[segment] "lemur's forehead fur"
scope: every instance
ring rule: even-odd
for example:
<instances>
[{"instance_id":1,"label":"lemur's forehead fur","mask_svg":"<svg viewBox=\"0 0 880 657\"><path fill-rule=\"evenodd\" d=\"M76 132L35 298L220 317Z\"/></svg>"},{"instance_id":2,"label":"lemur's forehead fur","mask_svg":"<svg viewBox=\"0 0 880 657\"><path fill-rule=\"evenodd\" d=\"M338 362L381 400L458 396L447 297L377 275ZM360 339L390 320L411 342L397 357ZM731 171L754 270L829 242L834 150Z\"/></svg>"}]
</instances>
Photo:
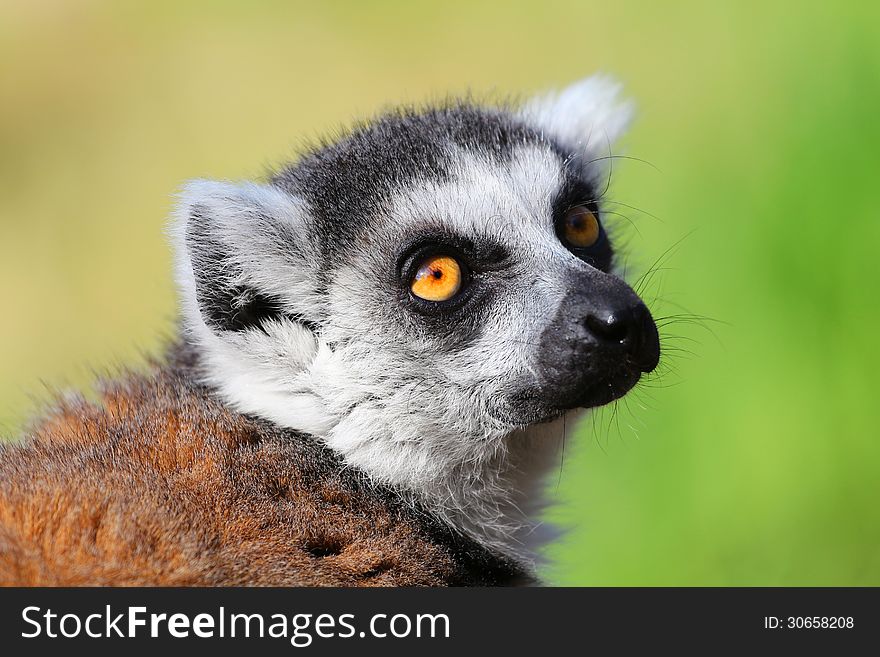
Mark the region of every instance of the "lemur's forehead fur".
<instances>
[{"instance_id":1,"label":"lemur's forehead fur","mask_svg":"<svg viewBox=\"0 0 880 657\"><path fill-rule=\"evenodd\" d=\"M263 184L195 182L184 190L175 225L185 329L201 353L202 376L232 407L317 436L373 478L426 500L439 515L509 553L520 553L521 534L535 527L510 511L535 505L535 491L524 484L551 461L561 435L549 422L568 412L619 396L656 363L656 330L640 300L612 271L611 247L603 228L601 243L586 256L559 239L560 220L575 207L587 208L600 218L608 151L628 119L629 107L617 101L617 85L604 78L592 78L514 109L460 103L388 114L301 158ZM461 264L465 285L450 302L430 303L414 297L410 287L419 262L439 252ZM609 327L623 312L632 326L609 341ZM607 346L611 342L629 345L625 351Z\"/></svg>"},{"instance_id":2,"label":"lemur's forehead fur","mask_svg":"<svg viewBox=\"0 0 880 657\"><path fill-rule=\"evenodd\" d=\"M379 218L397 193L417 185L446 183L456 178L459 155L463 152L489 160L499 165L508 161L516 149L529 144L550 145L550 140L537 129L507 112L461 103L450 103L441 108L413 109L392 112L358 128L335 143L331 143L307 155L275 176L273 183L306 200L312 211L311 229L327 250L337 253ZM339 221L344 215L349 221Z\"/></svg>"}]
</instances>

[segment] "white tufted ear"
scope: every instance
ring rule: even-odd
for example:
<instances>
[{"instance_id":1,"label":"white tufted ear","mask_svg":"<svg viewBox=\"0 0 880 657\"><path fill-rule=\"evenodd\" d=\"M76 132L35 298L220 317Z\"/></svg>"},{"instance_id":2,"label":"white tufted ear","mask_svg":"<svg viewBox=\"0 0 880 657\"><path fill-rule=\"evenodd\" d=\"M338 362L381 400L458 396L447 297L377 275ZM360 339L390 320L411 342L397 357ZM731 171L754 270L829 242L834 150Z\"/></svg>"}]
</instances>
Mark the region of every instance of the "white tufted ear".
<instances>
[{"instance_id":1,"label":"white tufted ear","mask_svg":"<svg viewBox=\"0 0 880 657\"><path fill-rule=\"evenodd\" d=\"M592 156L601 156L626 130L634 114L634 104L629 100L621 100L620 95L622 85L610 76L599 74L579 81L562 90L541 95L527 102L520 110L520 115L533 125L577 151Z\"/></svg>"},{"instance_id":2,"label":"white tufted ear","mask_svg":"<svg viewBox=\"0 0 880 657\"><path fill-rule=\"evenodd\" d=\"M288 316L302 316L310 320L307 304L314 276L304 235L306 211L302 202L275 187L253 183L234 183L199 180L190 182L183 188L171 228L176 253L178 278L186 320L190 327L201 324L216 333L233 332L256 328L264 320Z\"/></svg>"},{"instance_id":3,"label":"white tufted ear","mask_svg":"<svg viewBox=\"0 0 880 657\"><path fill-rule=\"evenodd\" d=\"M184 188L169 231L174 245L185 332L198 348L203 379L214 387L234 408L314 433L325 430L326 414L308 389L306 372L320 351L319 335L323 309L316 291L318 259L307 236L308 214L305 202L273 186L248 183L193 181Z\"/></svg>"}]
</instances>

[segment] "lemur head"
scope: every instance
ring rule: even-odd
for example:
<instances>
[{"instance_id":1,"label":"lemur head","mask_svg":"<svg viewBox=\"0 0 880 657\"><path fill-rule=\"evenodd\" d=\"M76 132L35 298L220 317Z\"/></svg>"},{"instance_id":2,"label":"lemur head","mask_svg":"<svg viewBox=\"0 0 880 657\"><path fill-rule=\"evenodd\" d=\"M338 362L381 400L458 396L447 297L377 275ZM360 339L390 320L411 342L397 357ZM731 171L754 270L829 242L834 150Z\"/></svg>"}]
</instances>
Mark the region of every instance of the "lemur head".
<instances>
[{"instance_id":1,"label":"lemur head","mask_svg":"<svg viewBox=\"0 0 880 657\"><path fill-rule=\"evenodd\" d=\"M628 121L630 107L617 101L617 85L604 78L589 78L559 93L539 98L518 109L486 108L466 103L388 114L305 156L263 184L196 181L185 187L174 224L186 332L199 350L204 378L234 408L315 435L378 481L416 490L505 451L505 441L519 429L554 419L570 410L602 405L626 393L659 359L658 333L648 310L630 287L614 274L613 254L602 213L608 149Z\"/></svg>"}]
</instances>

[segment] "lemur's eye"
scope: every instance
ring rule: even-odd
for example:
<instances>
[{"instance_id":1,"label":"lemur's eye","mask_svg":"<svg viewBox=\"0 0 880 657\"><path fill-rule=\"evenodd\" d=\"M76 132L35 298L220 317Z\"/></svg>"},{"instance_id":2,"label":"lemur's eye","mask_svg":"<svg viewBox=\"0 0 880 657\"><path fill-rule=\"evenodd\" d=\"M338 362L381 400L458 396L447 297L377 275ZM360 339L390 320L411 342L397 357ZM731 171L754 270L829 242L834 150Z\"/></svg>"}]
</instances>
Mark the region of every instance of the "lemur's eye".
<instances>
[{"instance_id":1,"label":"lemur's eye","mask_svg":"<svg viewBox=\"0 0 880 657\"><path fill-rule=\"evenodd\" d=\"M563 218L560 228L560 232L563 239L571 248L588 248L596 244L600 236L600 224L595 214L584 205L579 205L567 211Z\"/></svg>"},{"instance_id":2,"label":"lemur's eye","mask_svg":"<svg viewBox=\"0 0 880 657\"><path fill-rule=\"evenodd\" d=\"M461 267L457 260L452 257L445 255L440 256L436 255L428 257L421 261L411 283L410 288L413 294L422 299L437 302L449 300L457 294L461 288L463 276Z\"/></svg>"}]
</instances>

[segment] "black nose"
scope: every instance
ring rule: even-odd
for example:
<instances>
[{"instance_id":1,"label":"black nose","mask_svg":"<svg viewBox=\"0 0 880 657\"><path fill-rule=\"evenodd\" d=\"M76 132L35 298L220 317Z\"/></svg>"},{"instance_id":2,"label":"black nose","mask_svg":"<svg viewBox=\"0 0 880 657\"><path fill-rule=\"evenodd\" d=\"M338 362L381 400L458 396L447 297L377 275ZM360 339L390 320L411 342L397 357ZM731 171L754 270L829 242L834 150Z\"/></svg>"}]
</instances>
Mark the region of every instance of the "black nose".
<instances>
[{"instance_id":1,"label":"black nose","mask_svg":"<svg viewBox=\"0 0 880 657\"><path fill-rule=\"evenodd\" d=\"M585 320L585 326L599 344L607 348L614 348L624 350L639 369L646 374L656 368L659 360L659 338L655 324L648 310L641 302L636 305L590 311Z\"/></svg>"}]
</instances>

